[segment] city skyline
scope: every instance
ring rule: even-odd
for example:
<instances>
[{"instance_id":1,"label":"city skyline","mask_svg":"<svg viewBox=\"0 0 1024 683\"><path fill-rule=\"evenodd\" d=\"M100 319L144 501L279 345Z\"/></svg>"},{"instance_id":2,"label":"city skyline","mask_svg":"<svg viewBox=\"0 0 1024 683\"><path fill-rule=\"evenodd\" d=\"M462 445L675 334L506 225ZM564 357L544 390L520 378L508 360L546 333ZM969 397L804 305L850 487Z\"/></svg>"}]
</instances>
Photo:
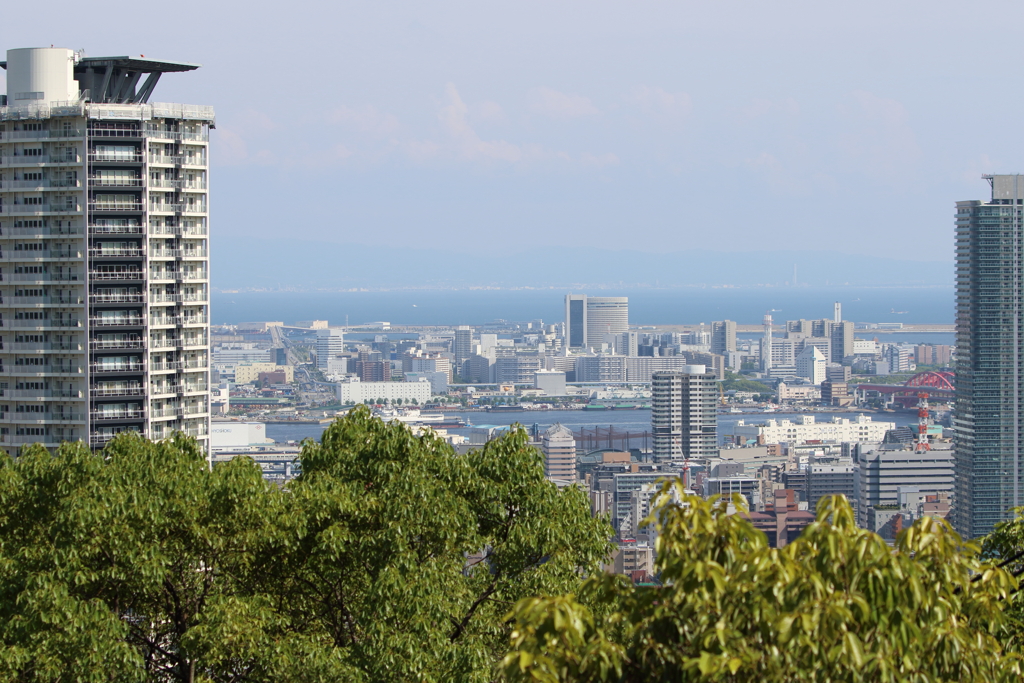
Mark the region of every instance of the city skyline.
<instances>
[{"instance_id":1,"label":"city skyline","mask_svg":"<svg viewBox=\"0 0 1024 683\"><path fill-rule=\"evenodd\" d=\"M220 119L212 160L218 175L219 249L223 254L250 239L274 239L285 222L292 238L341 244L418 243L424 234L464 256L501 243L503 253L526 255L538 247L578 248L581 240L649 253L703 250L734 252L750 259L787 247L823 245L846 254L892 253L911 261L951 264L947 240L936 238L957 196L967 196L984 172L1011 172L1023 149L997 133L1014 122L1022 101L1012 93L995 109L971 98L948 98L959 82L998 87L998 76L979 65L979 57L1011 64L1019 49L1014 40L1000 38L1024 11L1012 3L981 3L975 11L1003 19L983 35L962 31L963 8L951 3L861 3L855 6L654 3L630 10L600 2L585 13L539 3L484 7L456 2L388 6L308 3L282 21L274 6L257 3L241 14L229 3L210 6L205 20L183 35L134 33L135 21L160 20L161 9L140 6L134 16L77 16L70 3L57 2L50 22L39 24L30 5L14 4L0 35L8 47L54 44L86 49L88 54L180 55L205 67L192 78L171 74L159 83L164 98L216 103ZM297 97L311 98L298 126L282 102ZM270 176L281 190L253 201L248 189ZM332 198L327 202L291 202L296 193ZM253 68L251 59L265 50L274 54ZM259 265L272 268L274 253L264 253Z\"/></svg>"}]
</instances>

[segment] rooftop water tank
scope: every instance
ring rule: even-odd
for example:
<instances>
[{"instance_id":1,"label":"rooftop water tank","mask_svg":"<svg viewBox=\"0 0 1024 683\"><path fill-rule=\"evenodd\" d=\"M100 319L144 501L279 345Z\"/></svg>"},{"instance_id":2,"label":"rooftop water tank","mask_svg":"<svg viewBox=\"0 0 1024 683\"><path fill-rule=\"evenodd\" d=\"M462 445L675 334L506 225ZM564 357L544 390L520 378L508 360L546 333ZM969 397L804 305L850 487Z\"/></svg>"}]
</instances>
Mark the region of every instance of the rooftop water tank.
<instances>
[{"instance_id":1,"label":"rooftop water tank","mask_svg":"<svg viewBox=\"0 0 1024 683\"><path fill-rule=\"evenodd\" d=\"M7 89L8 105L15 106L77 100L79 96L78 84L74 78L75 54L73 50L64 48L22 48L7 50Z\"/></svg>"}]
</instances>

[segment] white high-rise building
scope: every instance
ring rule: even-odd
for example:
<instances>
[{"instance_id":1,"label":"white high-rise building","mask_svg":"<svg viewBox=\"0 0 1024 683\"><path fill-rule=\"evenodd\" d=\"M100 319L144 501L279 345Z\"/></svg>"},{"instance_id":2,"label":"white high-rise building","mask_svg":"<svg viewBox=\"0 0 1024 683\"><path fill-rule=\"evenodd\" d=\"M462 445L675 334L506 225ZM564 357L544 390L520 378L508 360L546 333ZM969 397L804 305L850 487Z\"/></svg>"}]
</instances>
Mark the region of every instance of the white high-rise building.
<instances>
[{"instance_id":1,"label":"white high-rise building","mask_svg":"<svg viewBox=\"0 0 1024 683\"><path fill-rule=\"evenodd\" d=\"M565 328L566 346L573 348L588 348L600 350L604 343L609 342L613 347L616 343L616 337L628 331L628 297L592 297L585 295L570 295L565 298L566 315L565 320Z\"/></svg>"},{"instance_id":2,"label":"white high-rise building","mask_svg":"<svg viewBox=\"0 0 1024 683\"><path fill-rule=\"evenodd\" d=\"M332 369L332 361L344 353L344 330L335 328L317 330L316 343L316 356L317 368L323 372L327 372Z\"/></svg>"},{"instance_id":3,"label":"white high-rise building","mask_svg":"<svg viewBox=\"0 0 1024 683\"><path fill-rule=\"evenodd\" d=\"M807 379L810 384L818 385L825 380L827 363L825 355L815 346L808 345L796 356L796 372L797 376Z\"/></svg>"},{"instance_id":4,"label":"white high-rise building","mask_svg":"<svg viewBox=\"0 0 1024 683\"><path fill-rule=\"evenodd\" d=\"M34 442L54 448L63 441L81 440L100 448L117 433L131 430L159 440L181 430L209 447L209 378L208 139L215 122L212 107L148 102L163 73L193 71L199 65L134 57L89 58L65 48L26 48L7 51L7 95L0 105L0 312L4 323L0 331L0 409L5 415L0 432L0 446L13 453Z\"/></svg>"},{"instance_id":5,"label":"white high-rise building","mask_svg":"<svg viewBox=\"0 0 1024 683\"><path fill-rule=\"evenodd\" d=\"M706 371L706 365L691 365L678 372L670 371L655 372L652 377L652 431L654 446L654 456L656 460L709 457L717 454L717 403L718 395L717 374Z\"/></svg>"}]
</instances>

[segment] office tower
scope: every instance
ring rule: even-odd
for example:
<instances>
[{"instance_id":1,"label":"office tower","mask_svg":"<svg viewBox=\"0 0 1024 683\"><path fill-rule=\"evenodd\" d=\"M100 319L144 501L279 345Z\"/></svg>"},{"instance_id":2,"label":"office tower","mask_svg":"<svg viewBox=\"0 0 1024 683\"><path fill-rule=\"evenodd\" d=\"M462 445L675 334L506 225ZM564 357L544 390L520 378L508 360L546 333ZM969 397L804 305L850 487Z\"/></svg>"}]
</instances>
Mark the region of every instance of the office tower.
<instances>
[{"instance_id":1,"label":"office tower","mask_svg":"<svg viewBox=\"0 0 1024 683\"><path fill-rule=\"evenodd\" d=\"M316 339L316 359L317 369L323 372L328 372L330 361L343 354L345 350L344 341L344 330L335 328L317 330Z\"/></svg>"},{"instance_id":2,"label":"office tower","mask_svg":"<svg viewBox=\"0 0 1024 683\"><path fill-rule=\"evenodd\" d=\"M830 361L836 363L843 363L844 359L854 355L854 326L853 322L847 321L833 321L831 325L830 337L831 341L831 354Z\"/></svg>"},{"instance_id":3,"label":"office tower","mask_svg":"<svg viewBox=\"0 0 1024 683\"><path fill-rule=\"evenodd\" d=\"M452 350L455 356L456 368L459 375L463 375L463 368L464 364L473 354L472 335L474 330L469 326L458 326L455 331L455 335Z\"/></svg>"},{"instance_id":4,"label":"office tower","mask_svg":"<svg viewBox=\"0 0 1024 683\"><path fill-rule=\"evenodd\" d=\"M763 336L761 340L760 351L760 363L761 371L765 373L770 373L773 366L773 321L770 312L763 317Z\"/></svg>"},{"instance_id":5,"label":"office tower","mask_svg":"<svg viewBox=\"0 0 1024 683\"><path fill-rule=\"evenodd\" d=\"M715 354L724 355L737 350L736 343L736 324L734 321L726 320L724 321L716 321L712 323L711 344L711 352Z\"/></svg>"},{"instance_id":6,"label":"office tower","mask_svg":"<svg viewBox=\"0 0 1024 683\"><path fill-rule=\"evenodd\" d=\"M602 344L608 342L614 346L616 339L607 335L619 335L628 331L628 297L590 297L586 295L570 295L565 298L566 313L565 318L567 347L572 348L585 348L600 349Z\"/></svg>"},{"instance_id":7,"label":"office tower","mask_svg":"<svg viewBox=\"0 0 1024 683\"><path fill-rule=\"evenodd\" d=\"M684 366L683 371L655 372L652 377L652 431L654 446L654 456L656 460L709 457L717 454L717 410L718 388L716 374L707 372L704 365Z\"/></svg>"},{"instance_id":8,"label":"office tower","mask_svg":"<svg viewBox=\"0 0 1024 683\"><path fill-rule=\"evenodd\" d=\"M586 303L587 299L586 295L576 295L570 294L565 296L565 332L566 346L570 348L582 348L586 346L587 317Z\"/></svg>"},{"instance_id":9,"label":"office tower","mask_svg":"<svg viewBox=\"0 0 1024 683\"><path fill-rule=\"evenodd\" d=\"M545 431L542 440L542 450L545 455L545 474L550 479L576 482L576 464L577 460L575 439L572 430L562 425L557 423Z\"/></svg>"},{"instance_id":10,"label":"office tower","mask_svg":"<svg viewBox=\"0 0 1024 683\"><path fill-rule=\"evenodd\" d=\"M617 335L628 331L628 297L590 297L586 298L586 345L594 349L600 349L602 344L606 342L615 343L608 335Z\"/></svg>"},{"instance_id":11,"label":"office tower","mask_svg":"<svg viewBox=\"0 0 1024 683\"><path fill-rule=\"evenodd\" d=\"M992 187L991 201L957 201L956 228L957 297L956 302L956 394L954 415L956 484L955 489L955 526L962 535L972 538L991 532L997 522L1013 518L1012 508L1023 504L1021 449L1024 442L1021 426L1024 365L1021 358L1022 314L1022 215L1024 199L1024 175L995 175L985 177Z\"/></svg>"},{"instance_id":12,"label":"office tower","mask_svg":"<svg viewBox=\"0 0 1024 683\"><path fill-rule=\"evenodd\" d=\"M7 51L7 97L0 105L0 316L4 322L0 335L0 389L8 403L0 404L8 416L0 430L0 444L13 454L30 442L54 447L63 441L81 440L100 448L117 433L131 430L158 440L180 430L208 446L209 398L208 138L215 121L212 107L148 103L161 74L195 70L198 65L127 57L89 58L63 48L28 48Z\"/></svg>"}]
</instances>

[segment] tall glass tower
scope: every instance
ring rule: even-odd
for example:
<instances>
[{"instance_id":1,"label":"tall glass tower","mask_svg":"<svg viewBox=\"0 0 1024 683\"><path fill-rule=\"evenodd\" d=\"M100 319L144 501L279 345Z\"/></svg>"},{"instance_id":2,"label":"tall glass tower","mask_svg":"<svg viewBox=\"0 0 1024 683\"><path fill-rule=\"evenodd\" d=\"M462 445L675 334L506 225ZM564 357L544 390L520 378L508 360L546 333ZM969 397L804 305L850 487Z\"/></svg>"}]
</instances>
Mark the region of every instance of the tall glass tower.
<instances>
[{"instance_id":1,"label":"tall glass tower","mask_svg":"<svg viewBox=\"0 0 1024 683\"><path fill-rule=\"evenodd\" d=\"M1022 246L1022 216L1024 208L1024 175L994 175L985 177L992 187L992 201L957 201L956 230L956 398L954 418L956 455L955 526L963 536L973 538L990 532L997 522L1013 517L1012 508L1023 504L1021 447L1024 441L1021 423L1024 379L1022 360Z\"/></svg>"},{"instance_id":2,"label":"tall glass tower","mask_svg":"<svg viewBox=\"0 0 1024 683\"><path fill-rule=\"evenodd\" d=\"M133 57L89 58L64 48L27 48L7 51L7 96L0 99L0 447L13 453L34 442L54 448L63 441L83 441L100 448L119 432L135 431L158 440L180 430L207 444L209 429L208 139L215 120L211 107L148 102L163 73L193 71L198 65Z\"/></svg>"}]
</instances>

